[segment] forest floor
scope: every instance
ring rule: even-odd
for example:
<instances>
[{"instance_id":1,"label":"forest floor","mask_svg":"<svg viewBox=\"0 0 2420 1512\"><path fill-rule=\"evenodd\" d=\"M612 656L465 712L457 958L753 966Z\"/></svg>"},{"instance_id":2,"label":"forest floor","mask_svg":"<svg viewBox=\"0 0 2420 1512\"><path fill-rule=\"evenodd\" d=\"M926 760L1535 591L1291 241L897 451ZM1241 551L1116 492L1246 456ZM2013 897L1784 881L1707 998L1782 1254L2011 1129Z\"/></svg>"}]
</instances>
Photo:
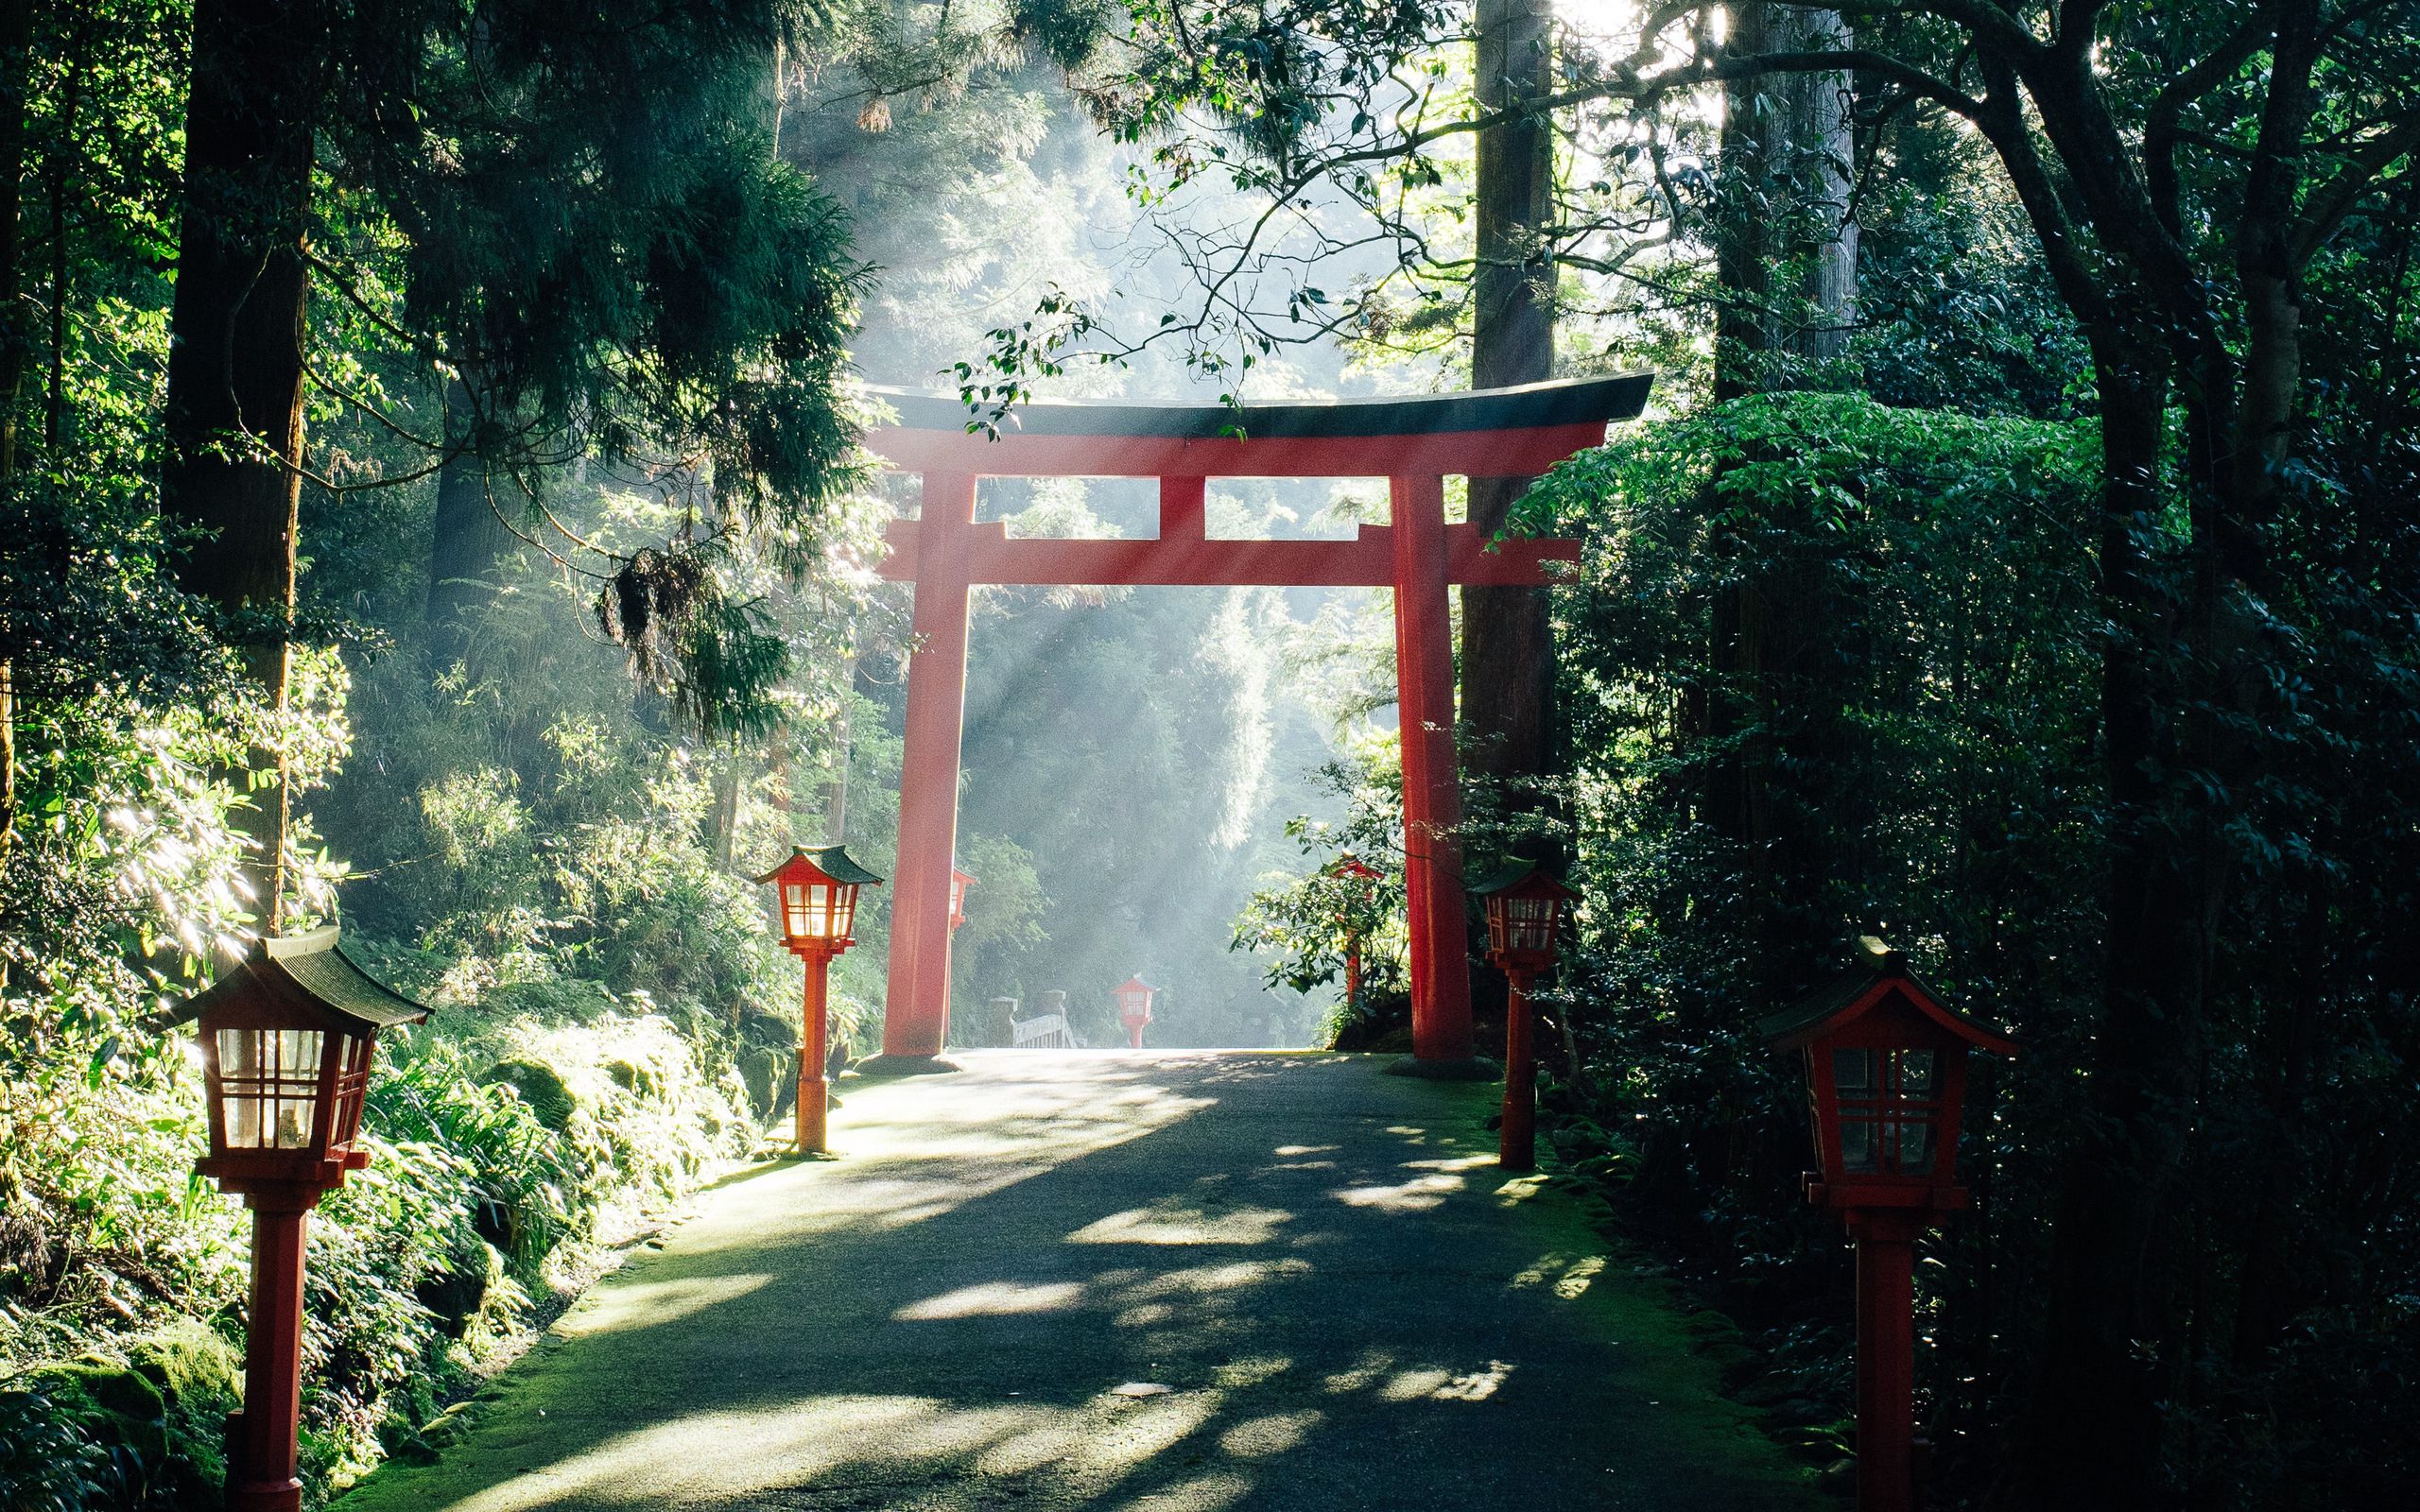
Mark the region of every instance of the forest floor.
<instances>
[{"instance_id":1,"label":"forest floor","mask_svg":"<svg viewBox=\"0 0 2420 1512\"><path fill-rule=\"evenodd\" d=\"M702 1194L693 1218L601 1282L448 1428L435 1464L388 1467L341 1503L341 1512L513 1512L668 1506L757 1512L1107 1508L1176 1512L1515 1507L1766 1512L1836 1505L1725 1398L1666 1289L1616 1258L1577 1204L1539 1177L1505 1177L1482 1123L1495 1089L1384 1076L1385 1057L1249 1052L959 1052L961 1074L842 1084L829 1160L759 1166Z\"/></svg>"}]
</instances>

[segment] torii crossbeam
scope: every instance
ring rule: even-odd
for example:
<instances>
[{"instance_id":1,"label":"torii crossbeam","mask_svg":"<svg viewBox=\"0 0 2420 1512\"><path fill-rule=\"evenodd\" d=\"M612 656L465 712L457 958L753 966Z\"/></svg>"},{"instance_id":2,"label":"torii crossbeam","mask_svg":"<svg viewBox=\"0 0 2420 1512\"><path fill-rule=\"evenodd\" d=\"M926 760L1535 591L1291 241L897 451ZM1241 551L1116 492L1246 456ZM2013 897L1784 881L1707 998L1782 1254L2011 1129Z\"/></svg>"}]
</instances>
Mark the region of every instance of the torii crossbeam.
<instances>
[{"instance_id":1,"label":"torii crossbeam","mask_svg":"<svg viewBox=\"0 0 2420 1512\"><path fill-rule=\"evenodd\" d=\"M883 1059L904 1070L942 1051L949 1019L948 889L955 840L972 585L1365 586L1394 590L1414 1057L1442 1069L1474 1057L1463 897L1454 833L1460 818L1448 585L1545 585L1550 562L1578 560L1576 541L1485 540L1473 526L1444 521L1444 476L1530 476L1603 439L1607 422L1638 415L1652 375L1634 374L1427 397L1241 406L1040 401L1021 405L995 438L967 432L965 406L942 396L874 390L899 419L869 434L866 445L895 468L923 473L921 518L892 524L883 576L915 584ZM1387 477L1391 523L1342 541L1217 540L1205 535L1206 481L1215 477ZM1154 476L1160 481L1159 536L1147 540L1010 540L1002 524L974 522L979 476Z\"/></svg>"}]
</instances>

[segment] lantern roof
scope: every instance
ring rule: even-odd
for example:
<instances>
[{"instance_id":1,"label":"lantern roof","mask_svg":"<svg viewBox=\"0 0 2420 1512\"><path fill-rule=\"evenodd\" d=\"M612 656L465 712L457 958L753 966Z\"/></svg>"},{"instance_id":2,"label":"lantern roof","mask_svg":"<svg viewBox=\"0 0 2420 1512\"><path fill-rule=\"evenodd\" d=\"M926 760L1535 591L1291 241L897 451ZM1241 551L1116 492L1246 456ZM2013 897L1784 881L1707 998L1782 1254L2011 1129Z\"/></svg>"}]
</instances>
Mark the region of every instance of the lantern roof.
<instances>
[{"instance_id":1,"label":"lantern roof","mask_svg":"<svg viewBox=\"0 0 2420 1512\"><path fill-rule=\"evenodd\" d=\"M794 846L790 857L769 872L752 880L760 884L769 884L791 875L802 866L809 868L826 882L843 885L881 885L885 879L865 868L847 854L844 845L834 843L821 846Z\"/></svg>"},{"instance_id":2,"label":"lantern roof","mask_svg":"<svg viewBox=\"0 0 2420 1512\"><path fill-rule=\"evenodd\" d=\"M2016 1055L2016 1044L1995 1028L1943 1003L1936 994L1909 970L1903 954L1873 936L1860 936L1852 969L1796 1005L1763 1019L1757 1027L1778 1049L1794 1050L1847 1026L1895 999L1972 1047L2009 1057Z\"/></svg>"},{"instance_id":3,"label":"lantern roof","mask_svg":"<svg viewBox=\"0 0 2420 1512\"><path fill-rule=\"evenodd\" d=\"M1528 895L1546 895L1558 897L1565 901L1575 901L1579 895L1559 880L1531 862L1515 858L1466 885L1468 893L1479 896L1518 891Z\"/></svg>"},{"instance_id":4,"label":"lantern roof","mask_svg":"<svg viewBox=\"0 0 2420 1512\"><path fill-rule=\"evenodd\" d=\"M1157 987L1149 983L1138 974L1134 974L1113 990L1121 993L1132 990L1153 993L1159 990Z\"/></svg>"},{"instance_id":5,"label":"lantern roof","mask_svg":"<svg viewBox=\"0 0 2420 1512\"><path fill-rule=\"evenodd\" d=\"M1379 869L1369 865L1352 851L1342 852L1327 868L1330 875L1338 877L1374 880L1381 878L1383 874Z\"/></svg>"},{"instance_id":6,"label":"lantern roof","mask_svg":"<svg viewBox=\"0 0 2420 1512\"><path fill-rule=\"evenodd\" d=\"M179 1020L204 1015L252 995L263 994L285 1003L301 1002L306 1007L337 1021L337 1027L354 1034L426 1020L428 1008L388 988L366 972L339 949L339 926L330 924L295 935L261 938L237 965L221 973L209 988L184 1001L178 1013Z\"/></svg>"}]
</instances>

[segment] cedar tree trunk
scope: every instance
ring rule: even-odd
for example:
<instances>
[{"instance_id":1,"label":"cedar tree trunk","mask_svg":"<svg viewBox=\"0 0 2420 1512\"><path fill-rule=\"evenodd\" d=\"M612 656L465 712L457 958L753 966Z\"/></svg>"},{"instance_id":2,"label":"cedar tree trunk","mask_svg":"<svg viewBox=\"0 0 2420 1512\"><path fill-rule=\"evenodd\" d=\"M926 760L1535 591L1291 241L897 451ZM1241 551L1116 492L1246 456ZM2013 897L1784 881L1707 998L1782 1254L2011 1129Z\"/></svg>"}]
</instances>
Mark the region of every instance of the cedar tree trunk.
<instances>
[{"instance_id":1,"label":"cedar tree trunk","mask_svg":"<svg viewBox=\"0 0 2420 1512\"><path fill-rule=\"evenodd\" d=\"M1540 381L1551 375L1554 339L1551 253L1546 238L1554 216L1552 122L1542 112L1481 131L1477 146L1477 267L1474 274L1473 387L1491 387ZM1554 659L1545 589L1464 586L1461 591L1461 713L1473 737L1464 760L1475 774L1533 780L1549 769ZM1551 93L1550 5L1545 0L1478 0L1477 87L1483 109L1515 107ZM1468 520L1484 532L1495 531L1532 479L1468 478Z\"/></svg>"},{"instance_id":2,"label":"cedar tree trunk","mask_svg":"<svg viewBox=\"0 0 2420 1512\"><path fill-rule=\"evenodd\" d=\"M220 607L262 704L278 711L286 704L302 438L302 387L308 273L304 253L320 71L326 54L323 19L317 5L263 0L200 0L195 7L186 143L186 187L171 325L163 506L172 524L190 534L182 577L185 590ZM288 805L285 756L279 750L256 747L247 765L272 779L238 818L253 848L245 868L265 934L278 925Z\"/></svg>"}]
</instances>

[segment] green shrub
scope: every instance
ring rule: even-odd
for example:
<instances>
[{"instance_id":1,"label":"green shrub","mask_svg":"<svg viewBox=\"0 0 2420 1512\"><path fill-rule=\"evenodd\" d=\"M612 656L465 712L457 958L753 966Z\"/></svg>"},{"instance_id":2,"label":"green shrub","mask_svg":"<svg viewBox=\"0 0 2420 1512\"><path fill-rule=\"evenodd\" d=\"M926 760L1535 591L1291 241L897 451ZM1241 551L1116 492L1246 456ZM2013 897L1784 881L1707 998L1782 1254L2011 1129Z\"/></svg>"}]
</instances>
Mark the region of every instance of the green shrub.
<instances>
[{"instance_id":1,"label":"green shrub","mask_svg":"<svg viewBox=\"0 0 2420 1512\"><path fill-rule=\"evenodd\" d=\"M6 1512L95 1512L123 1505L130 1488L126 1458L88 1434L77 1404L82 1394L64 1400L46 1383L34 1378L0 1391L0 1491L6 1491Z\"/></svg>"}]
</instances>

